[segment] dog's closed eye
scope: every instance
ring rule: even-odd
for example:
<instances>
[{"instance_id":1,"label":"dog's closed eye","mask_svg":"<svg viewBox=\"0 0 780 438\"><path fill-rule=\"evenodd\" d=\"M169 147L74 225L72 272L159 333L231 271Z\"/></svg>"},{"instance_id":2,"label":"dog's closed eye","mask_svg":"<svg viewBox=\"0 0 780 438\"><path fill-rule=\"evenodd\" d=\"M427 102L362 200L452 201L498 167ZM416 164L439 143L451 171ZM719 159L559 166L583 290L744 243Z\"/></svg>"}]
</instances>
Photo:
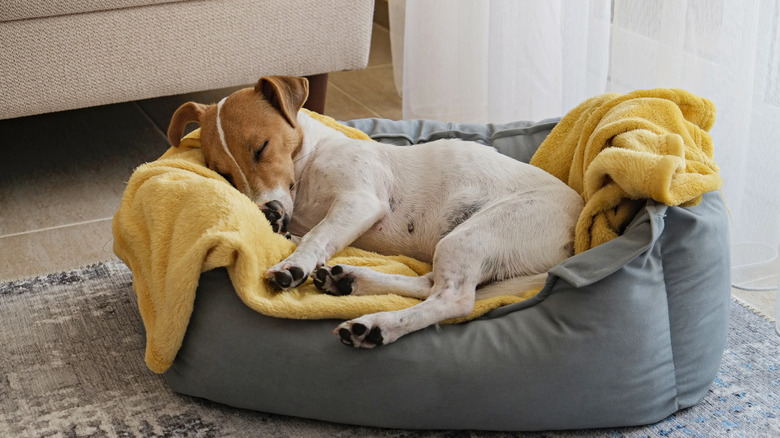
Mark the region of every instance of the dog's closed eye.
<instances>
[{"instance_id":1,"label":"dog's closed eye","mask_svg":"<svg viewBox=\"0 0 780 438\"><path fill-rule=\"evenodd\" d=\"M260 161L262 156L263 151L265 150L269 142L267 140L262 143L262 145L256 150L255 151L253 157L256 163Z\"/></svg>"}]
</instances>

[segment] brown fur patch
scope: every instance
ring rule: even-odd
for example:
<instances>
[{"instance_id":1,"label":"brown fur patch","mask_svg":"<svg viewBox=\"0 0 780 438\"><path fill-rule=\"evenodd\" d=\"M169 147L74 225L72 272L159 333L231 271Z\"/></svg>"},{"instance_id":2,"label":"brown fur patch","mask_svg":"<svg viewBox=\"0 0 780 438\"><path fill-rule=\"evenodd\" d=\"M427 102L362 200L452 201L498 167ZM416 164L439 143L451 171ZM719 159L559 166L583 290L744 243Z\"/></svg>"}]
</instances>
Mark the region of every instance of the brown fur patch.
<instances>
[{"instance_id":1,"label":"brown fur patch","mask_svg":"<svg viewBox=\"0 0 780 438\"><path fill-rule=\"evenodd\" d=\"M217 125L217 105L203 105L189 102L181 106L174 115L168 133L172 144L177 145L186 124L197 121L201 128L201 147L208 167L228 177L238 190L254 200L262 193L277 188L292 188L294 184L294 165L293 158L302 144L302 131L297 124L297 114L308 96L308 85L304 78L284 77L260 78L256 87L239 90L228 96L221 108L219 115L226 146L222 144Z\"/></svg>"}]
</instances>

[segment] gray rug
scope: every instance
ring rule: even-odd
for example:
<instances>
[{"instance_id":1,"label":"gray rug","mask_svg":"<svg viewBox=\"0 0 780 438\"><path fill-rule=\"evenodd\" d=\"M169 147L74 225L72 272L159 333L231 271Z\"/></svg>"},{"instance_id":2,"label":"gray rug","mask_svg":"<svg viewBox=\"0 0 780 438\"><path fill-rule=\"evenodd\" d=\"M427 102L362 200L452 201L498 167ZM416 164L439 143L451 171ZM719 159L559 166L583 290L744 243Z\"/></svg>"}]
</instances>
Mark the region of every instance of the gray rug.
<instances>
[{"instance_id":1,"label":"gray rug","mask_svg":"<svg viewBox=\"0 0 780 438\"><path fill-rule=\"evenodd\" d=\"M503 436L538 437L779 437L780 431L780 337L776 336L771 323L737 304L732 304L730 337L720 372L704 402L656 424L643 427L603 430L516 434L460 431L412 431L376 429L327 423L236 409L172 393L161 377L149 371L143 361L144 341L131 284L131 273L120 261L113 261L73 271L0 285L0 436L21 437L224 437L228 436L283 437L329 436L350 437L474 437Z\"/></svg>"}]
</instances>

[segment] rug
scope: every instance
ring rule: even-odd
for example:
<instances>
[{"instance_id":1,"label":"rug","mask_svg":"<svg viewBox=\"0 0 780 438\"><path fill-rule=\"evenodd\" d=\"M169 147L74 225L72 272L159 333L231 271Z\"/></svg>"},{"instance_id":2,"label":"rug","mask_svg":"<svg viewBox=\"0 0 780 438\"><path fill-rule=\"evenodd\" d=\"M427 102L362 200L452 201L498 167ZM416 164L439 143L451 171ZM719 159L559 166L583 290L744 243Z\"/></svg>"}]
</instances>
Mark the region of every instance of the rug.
<instances>
[{"instance_id":1,"label":"rug","mask_svg":"<svg viewBox=\"0 0 780 438\"><path fill-rule=\"evenodd\" d=\"M143 362L144 338L131 285L132 275L121 261L111 261L76 270L0 285L0 437L244 437L313 437L328 436L351 437L543 437L556 438L581 437L779 437L780 432L780 338L774 334L773 323L732 302L730 335L720 371L707 396L699 405L680 412L654 425L633 428L535 433L494 433L478 431L416 431L379 429L336 424L237 409L173 393L160 376L148 370Z\"/></svg>"}]
</instances>

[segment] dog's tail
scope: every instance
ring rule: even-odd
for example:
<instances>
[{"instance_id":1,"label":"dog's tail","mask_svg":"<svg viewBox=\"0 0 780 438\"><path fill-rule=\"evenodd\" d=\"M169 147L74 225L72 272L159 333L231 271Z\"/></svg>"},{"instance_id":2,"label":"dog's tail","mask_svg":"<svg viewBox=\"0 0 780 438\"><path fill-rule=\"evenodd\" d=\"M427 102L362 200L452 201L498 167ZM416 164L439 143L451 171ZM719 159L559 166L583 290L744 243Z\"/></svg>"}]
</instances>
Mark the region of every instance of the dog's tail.
<instances>
[{"instance_id":1,"label":"dog's tail","mask_svg":"<svg viewBox=\"0 0 780 438\"><path fill-rule=\"evenodd\" d=\"M515 277L505 280L494 282L477 289L476 294L476 299L478 300L498 296L519 296L530 290L543 288L546 282L548 274L546 273Z\"/></svg>"}]
</instances>

